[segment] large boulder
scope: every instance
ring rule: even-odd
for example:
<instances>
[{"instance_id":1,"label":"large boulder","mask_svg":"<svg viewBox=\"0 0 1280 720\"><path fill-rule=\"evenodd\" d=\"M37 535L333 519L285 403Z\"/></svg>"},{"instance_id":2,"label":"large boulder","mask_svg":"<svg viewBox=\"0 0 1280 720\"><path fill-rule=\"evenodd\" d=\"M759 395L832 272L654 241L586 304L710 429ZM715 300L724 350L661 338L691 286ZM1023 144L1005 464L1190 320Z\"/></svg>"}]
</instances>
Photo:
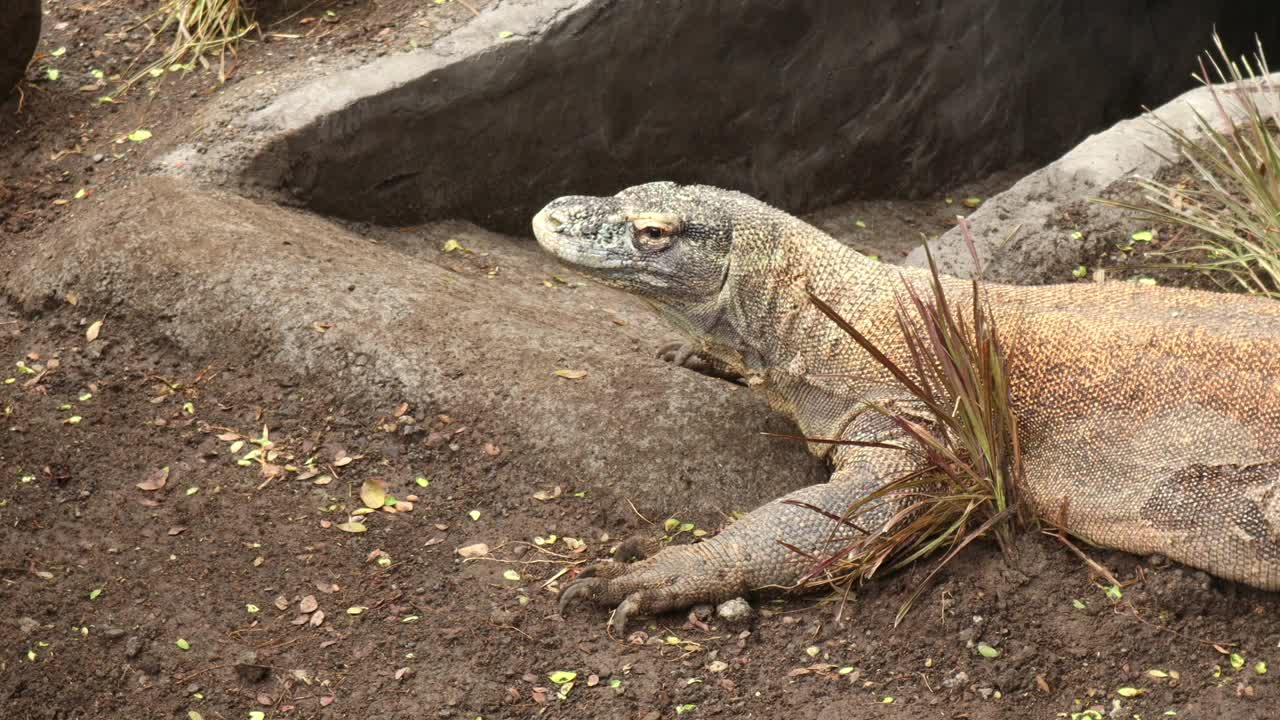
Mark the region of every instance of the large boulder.
<instances>
[{"instance_id":1,"label":"large boulder","mask_svg":"<svg viewBox=\"0 0 1280 720\"><path fill-rule=\"evenodd\" d=\"M578 276L529 243L518 243L463 223L446 223L411 232L385 231L378 239L363 237L325 218L165 178L149 178L96 194L48 230L37 249L0 268L0 290L33 309L72 290L83 307L111 308L113 316L157 330L185 352L212 364L270 363L292 375L307 394L366 399L388 393L434 415L445 412L499 442L519 463L528 494L550 486L589 490L594 500L610 495L617 517L678 515L706 523L827 477L822 465L797 441L761 436L760 432L795 432L750 390L665 364L653 353L658 344L676 337L643 302ZM556 376L565 369L587 373L577 380ZM459 249L441 252L451 238Z\"/></svg>"},{"instance_id":2,"label":"large boulder","mask_svg":"<svg viewBox=\"0 0 1280 720\"><path fill-rule=\"evenodd\" d=\"M920 2L805 2L797 0L727 0L713 3L666 0L511 0L498 5L422 52L384 57L361 68L296 87L244 121L267 145L233 153L254 160L244 179L328 215L395 225L430 219L463 218L503 232L525 233L529 217L547 201L561 194L609 194L625 186L657 179L716 184L743 190L793 212L805 212L852 198L903 197L931 193L953 182L1021 162L1046 163L1090 133L1189 88L1197 54L1208 46L1215 26L1231 48L1247 48L1256 33L1267 43L1280 37L1280 16L1269 2L1206 0L1096 4L1059 0Z\"/></svg>"},{"instance_id":3,"label":"large boulder","mask_svg":"<svg viewBox=\"0 0 1280 720\"><path fill-rule=\"evenodd\" d=\"M23 76L36 47L40 35L42 23L41 0L8 0L0 13L0 100L7 96L19 79Z\"/></svg>"}]
</instances>

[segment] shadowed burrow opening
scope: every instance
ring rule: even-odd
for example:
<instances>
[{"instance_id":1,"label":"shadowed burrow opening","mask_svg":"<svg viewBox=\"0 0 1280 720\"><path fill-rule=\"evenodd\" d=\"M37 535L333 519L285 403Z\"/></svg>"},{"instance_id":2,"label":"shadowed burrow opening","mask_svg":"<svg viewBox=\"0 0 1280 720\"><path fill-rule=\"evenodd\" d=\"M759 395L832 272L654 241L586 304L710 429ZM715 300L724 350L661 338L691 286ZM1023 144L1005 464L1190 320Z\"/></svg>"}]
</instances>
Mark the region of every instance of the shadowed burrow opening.
<instances>
[{"instance_id":1,"label":"shadowed burrow opening","mask_svg":"<svg viewBox=\"0 0 1280 720\"><path fill-rule=\"evenodd\" d=\"M1192 72L1215 27L1233 53L1280 38L1280 18L1269 0L1153 0L1100 5L1061 0L971 0L840 3L752 0L694 3L672 0L512 0L498 4L427 51L392 57L286 97L262 113L284 129L248 167L247 181L286 192L295 202L327 215L394 226L454 217L507 233L526 234L531 214L561 194L605 194L657 178L737 188L793 212L805 213L853 199L918 199L1007 169L1045 164L1091 133L1193 87Z\"/></svg>"}]
</instances>

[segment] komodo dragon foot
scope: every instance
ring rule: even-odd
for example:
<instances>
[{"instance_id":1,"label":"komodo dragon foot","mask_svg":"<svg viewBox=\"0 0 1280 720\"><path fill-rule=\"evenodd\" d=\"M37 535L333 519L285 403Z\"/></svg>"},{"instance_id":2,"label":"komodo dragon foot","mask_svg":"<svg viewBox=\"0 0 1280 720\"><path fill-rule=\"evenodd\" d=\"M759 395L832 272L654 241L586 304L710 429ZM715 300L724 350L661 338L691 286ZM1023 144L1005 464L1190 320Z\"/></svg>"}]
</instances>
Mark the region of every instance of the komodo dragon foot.
<instances>
[{"instance_id":1,"label":"komodo dragon foot","mask_svg":"<svg viewBox=\"0 0 1280 720\"><path fill-rule=\"evenodd\" d=\"M850 529L807 506L815 506L838 515L874 487L859 482L832 482L802 488L759 507L717 535L695 544L665 547L652 556L634 563L604 560L589 567L561 589L559 603L561 615L574 601L584 599L598 605L617 605L610 623L615 636L621 637L630 616L654 614L707 602L718 602L766 588L785 589L793 587L813 563L783 544L783 540L815 557L834 550L852 537Z\"/></svg>"},{"instance_id":2,"label":"komodo dragon foot","mask_svg":"<svg viewBox=\"0 0 1280 720\"><path fill-rule=\"evenodd\" d=\"M727 365L699 353L695 344L684 342L673 342L663 345L658 351L656 356L676 366L686 368L707 376L742 385L746 385L744 377L730 369Z\"/></svg>"},{"instance_id":3,"label":"komodo dragon foot","mask_svg":"<svg viewBox=\"0 0 1280 720\"><path fill-rule=\"evenodd\" d=\"M632 563L610 560L604 560L590 566L561 590L559 604L561 615L575 600L584 599L596 605L617 605L609 623L616 637L622 637L628 619L635 614L648 615L681 608L694 604L742 594L749 589L744 564L721 556L711 541L697 544L667 547L652 557Z\"/></svg>"}]
</instances>

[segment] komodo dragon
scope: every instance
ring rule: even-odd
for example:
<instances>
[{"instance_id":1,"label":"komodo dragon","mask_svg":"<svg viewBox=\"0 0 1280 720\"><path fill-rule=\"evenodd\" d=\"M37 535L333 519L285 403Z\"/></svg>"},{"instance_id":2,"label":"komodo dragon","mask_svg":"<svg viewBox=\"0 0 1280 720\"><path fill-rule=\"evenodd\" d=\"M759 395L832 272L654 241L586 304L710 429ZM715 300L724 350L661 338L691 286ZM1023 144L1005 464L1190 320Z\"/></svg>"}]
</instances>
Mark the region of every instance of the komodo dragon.
<instances>
[{"instance_id":1,"label":"komodo dragon","mask_svg":"<svg viewBox=\"0 0 1280 720\"><path fill-rule=\"evenodd\" d=\"M1013 406L1021 435L1026 500L1034 513L1093 543L1139 554L1157 553L1216 575L1266 589L1280 589L1280 464L1275 457L1280 426L1280 304L1272 300L1118 282L1038 286L984 285L1006 349ZM928 271L884 265L849 249L814 227L743 194L711 187L657 182L629 188L612 197L562 197L548 204L532 221L541 247L604 283L637 294L688 335L699 354L739 376L795 422L804 437L894 442L894 424L866 404L870 400L909 414L917 410L906 391L809 300L812 291L905 367L895 312L903 281L925 284ZM611 625L620 633L629 616L717 601L769 586L792 587L812 565L779 541L816 553L854 533L816 511L784 501L797 499L839 515L857 499L914 468L911 454L895 449L809 443L810 451L832 462L831 482L799 489L749 513L706 542L669 547L635 563L601 561L562 589L560 608L579 598L616 606ZM861 528L881 527L895 507L890 501L854 518ZM972 296L970 282L944 277L944 288L957 306Z\"/></svg>"}]
</instances>

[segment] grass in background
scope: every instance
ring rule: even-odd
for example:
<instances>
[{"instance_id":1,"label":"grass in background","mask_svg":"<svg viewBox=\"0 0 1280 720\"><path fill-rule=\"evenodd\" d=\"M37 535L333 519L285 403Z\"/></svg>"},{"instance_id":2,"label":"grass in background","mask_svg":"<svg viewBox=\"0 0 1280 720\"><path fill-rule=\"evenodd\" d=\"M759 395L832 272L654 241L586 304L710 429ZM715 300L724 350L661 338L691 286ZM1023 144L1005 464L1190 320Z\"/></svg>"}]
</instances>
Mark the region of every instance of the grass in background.
<instances>
[{"instance_id":1,"label":"grass in background","mask_svg":"<svg viewBox=\"0 0 1280 720\"><path fill-rule=\"evenodd\" d=\"M1277 146L1280 117L1280 89L1268 76L1270 72L1260 42L1252 62L1246 56L1232 62L1215 32L1213 39L1219 59L1206 52L1197 78L1211 93L1221 123L1217 126L1197 111L1193 131L1183 131L1152 115L1152 123L1174 143L1180 156L1191 164L1194 187L1167 184L1149 178L1136 181L1143 192L1143 202L1098 201L1133 212L1148 219L1190 229L1195 237L1160 253L1169 260L1169 264L1153 266L1206 272L1220 287L1280 298L1280 151ZM1232 83L1232 88L1215 86L1207 67L1212 67L1217 83Z\"/></svg>"},{"instance_id":2,"label":"grass in background","mask_svg":"<svg viewBox=\"0 0 1280 720\"><path fill-rule=\"evenodd\" d=\"M158 75L167 71L190 71L198 64L207 69L213 69L216 62L219 83L226 81L233 63L237 44L258 27L246 0L165 0L159 9L144 19L140 24L160 22L139 57L145 54L165 37L172 36L169 46L162 57L129 77L112 95L118 96L126 92L133 84L149 75Z\"/></svg>"},{"instance_id":3,"label":"grass in background","mask_svg":"<svg viewBox=\"0 0 1280 720\"><path fill-rule=\"evenodd\" d=\"M980 268L972 282L972 305L967 314L949 303L934 260L929 253L930 285L926 293L908 284L898 302L897 319L910 362L905 367L895 362L822 300L811 295L811 300L881 366L891 373L929 413L922 423L873 404L872 408L889 416L910 440L903 451L920 454L925 469L890 482L849 508L843 517L827 514L848 527L857 527L854 519L871 504L891 499L900 508L878 532L867 532L817 563L806 581L806 585L847 587L883 571L893 571L939 551L946 552L906 600L894 623L899 623L935 574L973 540L991 534L1006 554L1011 554L1013 530L1027 519L1018 500L1022 469L1016 420L1012 412L1005 352L979 280ZM977 255L970 229L962 218L958 221L977 266Z\"/></svg>"}]
</instances>

